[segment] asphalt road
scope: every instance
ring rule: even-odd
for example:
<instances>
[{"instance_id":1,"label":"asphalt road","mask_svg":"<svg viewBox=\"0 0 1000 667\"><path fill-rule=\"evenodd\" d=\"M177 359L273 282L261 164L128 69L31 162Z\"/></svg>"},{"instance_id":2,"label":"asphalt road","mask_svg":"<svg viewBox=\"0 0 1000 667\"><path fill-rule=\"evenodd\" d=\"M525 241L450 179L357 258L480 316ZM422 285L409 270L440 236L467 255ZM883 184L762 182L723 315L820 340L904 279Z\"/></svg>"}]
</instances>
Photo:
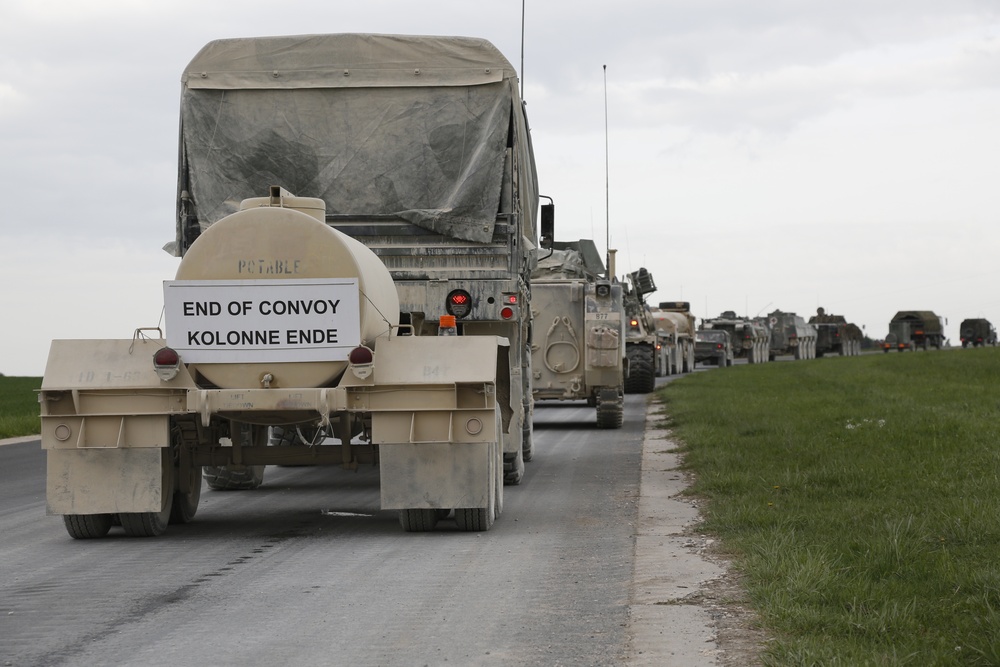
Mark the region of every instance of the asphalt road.
<instances>
[{"instance_id":1,"label":"asphalt road","mask_svg":"<svg viewBox=\"0 0 1000 667\"><path fill-rule=\"evenodd\" d=\"M538 405L535 422L536 453L520 486L505 488L504 512L489 533L463 533L444 521L434 533L403 534L394 512L380 512L377 471L371 467L352 472L334 468L268 468L263 488L241 492L204 491L196 520L189 525L173 526L160 538L128 538L116 527L106 539L81 541L69 539L60 518L44 515L44 455L37 442L0 446L0 665L616 665L628 662L630 609L636 555L640 478L647 396L629 395L622 430L597 430L593 410L582 403Z\"/></svg>"}]
</instances>

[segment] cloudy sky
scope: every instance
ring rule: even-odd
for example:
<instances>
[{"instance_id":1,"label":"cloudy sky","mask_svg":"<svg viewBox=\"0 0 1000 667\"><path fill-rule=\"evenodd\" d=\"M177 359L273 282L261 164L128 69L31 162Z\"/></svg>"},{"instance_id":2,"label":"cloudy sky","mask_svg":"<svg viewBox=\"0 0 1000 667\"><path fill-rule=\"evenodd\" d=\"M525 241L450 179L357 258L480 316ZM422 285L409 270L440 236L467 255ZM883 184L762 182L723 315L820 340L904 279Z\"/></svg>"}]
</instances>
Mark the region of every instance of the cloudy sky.
<instances>
[{"instance_id":1,"label":"cloudy sky","mask_svg":"<svg viewBox=\"0 0 1000 667\"><path fill-rule=\"evenodd\" d=\"M1000 265L995 261L1000 239L1000 5L994 0L753 0L573 0L526 0L523 80L543 192L557 202L557 239L591 238L618 249L618 274L646 266L660 289L648 301L687 299L700 318L731 310L754 315L778 308L808 316L820 305L865 327L871 337L882 337L897 309L931 309L948 318L953 342L962 318L985 317L1000 325ZM339 32L465 35L488 38L520 69L522 0L499 0L490 5L464 0L404 0L242 2L111 0L1 0L0 7L0 172L5 210L0 219L0 374L42 375L52 338L129 338L136 327L159 324L163 280L172 278L178 262L160 249L174 237L179 75L206 42L223 37Z\"/></svg>"}]
</instances>

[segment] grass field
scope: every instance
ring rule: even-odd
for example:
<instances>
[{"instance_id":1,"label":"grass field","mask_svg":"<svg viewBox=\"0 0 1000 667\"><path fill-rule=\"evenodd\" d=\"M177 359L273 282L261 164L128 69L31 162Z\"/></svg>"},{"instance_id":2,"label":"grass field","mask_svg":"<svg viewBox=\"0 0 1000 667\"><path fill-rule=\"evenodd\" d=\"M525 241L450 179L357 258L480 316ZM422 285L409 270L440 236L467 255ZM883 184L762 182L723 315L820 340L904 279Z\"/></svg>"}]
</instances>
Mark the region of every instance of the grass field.
<instances>
[{"instance_id":1,"label":"grass field","mask_svg":"<svg viewBox=\"0 0 1000 667\"><path fill-rule=\"evenodd\" d=\"M689 493L708 498L704 529L716 534L745 577L750 598L773 640L762 656L768 665L1000 665L1000 442L1000 348L934 352L897 353L736 367L691 375L661 391L671 425L684 444L685 466L697 475Z\"/></svg>"},{"instance_id":2,"label":"grass field","mask_svg":"<svg viewBox=\"0 0 1000 667\"><path fill-rule=\"evenodd\" d=\"M37 434L40 432L39 408L36 391L41 385L42 377L12 377L0 376L0 439Z\"/></svg>"}]
</instances>

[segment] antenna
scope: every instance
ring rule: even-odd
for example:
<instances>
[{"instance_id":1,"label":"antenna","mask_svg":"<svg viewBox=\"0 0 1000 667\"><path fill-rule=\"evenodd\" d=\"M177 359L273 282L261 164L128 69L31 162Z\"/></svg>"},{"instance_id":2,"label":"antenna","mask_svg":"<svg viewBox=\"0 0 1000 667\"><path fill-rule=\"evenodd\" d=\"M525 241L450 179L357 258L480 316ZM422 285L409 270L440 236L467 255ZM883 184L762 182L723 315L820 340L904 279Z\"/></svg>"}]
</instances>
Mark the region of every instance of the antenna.
<instances>
[{"instance_id":1,"label":"antenna","mask_svg":"<svg viewBox=\"0 0 1000 667\"><path fill-rule=\"evenodd\" d=\"M526 0L522 0L521 31L521 60L520 67L521 71L520 76L520 95L523 103L524 95L524 46L525 38L524 40L525 26L525 6Z\"/></svg>"},{"instance_id":2,"label":"antenna","mask_svg":"<svg viewBox=\"0 0 1000 667\"><path fill-rule=\"evenodd\" d=\"M605 148L606 158L606 251L610 250L610 213L609 190L609 177L608 124L607 82L607 66L603 64L604 80L604 95L605 117L605 134L606 144Z\"/></svg>"}]
</instances>

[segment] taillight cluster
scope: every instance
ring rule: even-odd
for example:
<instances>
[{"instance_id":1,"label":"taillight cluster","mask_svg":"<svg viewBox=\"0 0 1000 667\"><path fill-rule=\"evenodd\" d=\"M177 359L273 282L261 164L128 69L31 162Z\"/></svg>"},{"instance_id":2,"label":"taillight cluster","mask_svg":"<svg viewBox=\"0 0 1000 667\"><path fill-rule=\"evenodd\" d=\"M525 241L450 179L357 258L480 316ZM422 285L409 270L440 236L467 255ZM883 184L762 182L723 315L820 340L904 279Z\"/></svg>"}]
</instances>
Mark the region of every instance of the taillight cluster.
<instances>
[{"instance_id":1,"label":"taillight cluster","mask_svg":"<svg viewBox=\"0 0 1000 667\"><path fill-rule=\"evenodd\" d=\"M445 307L448 314L453 315L458 319L462 319L470 315L474 306L472 297L466 290L458 289L450 292L447 297ZM501 308L499 312L500 318L504 320L512 320L516 315L516 308L518 304L518 296L514 294L504 294L501 298ZM494 302L491 297L490 303Z\"/></svg>"}]
</instances>

